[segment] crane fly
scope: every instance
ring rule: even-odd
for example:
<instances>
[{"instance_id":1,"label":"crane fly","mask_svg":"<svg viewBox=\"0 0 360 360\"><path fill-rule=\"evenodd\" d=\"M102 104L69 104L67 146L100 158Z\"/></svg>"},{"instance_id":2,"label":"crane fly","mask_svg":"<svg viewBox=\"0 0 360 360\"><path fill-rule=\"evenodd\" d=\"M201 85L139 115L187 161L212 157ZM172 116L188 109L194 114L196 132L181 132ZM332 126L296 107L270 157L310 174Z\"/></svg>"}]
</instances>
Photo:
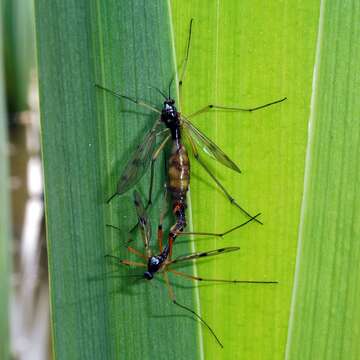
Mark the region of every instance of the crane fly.
<instances>
[{"instance_id":1,"label":"crane fly","mask_svg":"<svg viewBox=\"0 0 360 360\"><path fill-rule=\"evenodd\" d=\"M154 177L154 163L168 142L173 142L170 157L173 161L169 166L169 189L173 198L173 211L178 220L174 230L184 229L186 222L185 218L186 196L190 179L190 165L187 150L182 141L184 136L188 141L191 152L195 159L219 187L230 202L250 218L255 218L238 203L211 171L203 160L198 150L198 146L207 154L225 166L240 174L240 168L211 140L189 120L208 111L220 110L238 112L253 112L284 101L287 97L251 108L232 107L214 104L210 104L187 116L178 112L170 91L173 80L169 83L168 95L164 94L159 88L154 88L165 98L161 109L145 101L119 93L98 84L95 86L118 98L126 100L151 111L159 116L152 127L146 134L143 139L129 159L119 179L116 192L107 200L108 204L116 195L122 195L137 184L150 166L150 183L147 207L152 203L152 193ZM183 63L179 87L180 95L189 57L193 19L191 19L185 59ZM262 224L260 220L255 219L258 223Z\"/></svg>"},{"instance_id":2,"label":"crane fly","mask_svg":"<svg viewBox=\"0 0 360 360\"><path fill-rule=\"evenodd\" d=\"M169 274L198 282L212 282L242 284L277 284L277 281L224 279L215 279L196 276L177 270L176 265L209 257L234 252L240 250L240 247L233 246L220 248L208 251L197 252L181 255L173 259L171 257L171 248L168 243L163 247L163 239L162 222L164 215L164 210L160 215L160 222L157 239L159 252L157 255L152 253L150 245L151 237L151 223L140 197L139 193L134 191L134 200L144 246L144 253L128 245L126 249L140 260L135 261L124 259L111 255L106 255L106 257L114 259L120 264L132 267L137 267L144 268L143 278L150 281L154 278L157 273L163 274L162 275L168 290L168 294L172 302L179 307L193 314L211 333L219 345L223 348L223 345L214 331L206 321L197 313L189 307L177 301L169 279ZM110 225L112 227L118 229L117 227ZM195 235L198 233L191 233Z\"/></svg>"}]
</instances>

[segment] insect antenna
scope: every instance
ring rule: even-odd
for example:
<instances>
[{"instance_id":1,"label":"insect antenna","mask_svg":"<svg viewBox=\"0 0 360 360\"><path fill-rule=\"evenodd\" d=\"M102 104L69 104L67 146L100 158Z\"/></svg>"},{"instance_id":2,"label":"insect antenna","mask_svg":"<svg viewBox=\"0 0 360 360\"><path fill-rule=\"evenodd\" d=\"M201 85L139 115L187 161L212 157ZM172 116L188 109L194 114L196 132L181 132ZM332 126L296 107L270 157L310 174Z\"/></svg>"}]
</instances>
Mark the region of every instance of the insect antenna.
<instances>
[{"instance_id":1,"label":"insect antenna","mask_svg":"<svg viewBox=\"0 0 360 360\"><path fill-rule=\"evenodd\" d=\"M105 91L111 94L116 97L121 98L123 98L135 103L136 103L136 99L134 99L130 97L119 93L105 87L99 84L95 84L95 88L96 87Z\"/></svg>"},{"instance_id":2,"label":"insect antenna","mask_svg":"<svg viewBox=\"0 0 360 360\"><path fill-rule=\"evenodd\" d=\"M167 99L167 96L158 88L154 86L149 86L147 87L155 90L159 92L164 98L165 99Z\"/></svg>"},{"instance_id":3,"label":"insect antenna","mask_svg":"<svg viewBox=\"0 0 360 360\"><path fill-rule=\"evenodd\" d=\"M193 314L196 318L200 320L200 322L204 324L209 330L214 337L217 342L220 346L221 348L225 347L223 345L217 336L214 331L200 315L195 312L195 311L188 307L179 303L178 303L174 298L173 303L183 309L188 311Z\"/></svg>"},{"instance_id":4,"label":"insect antenna","mask_svg":"<svg viewBox=\"0 0 360 360\"><path fill-rule=\"evenodd\" d=\"M158 109L153 105L138 99L127 96L116 92L101 85L97 84L94 86L109 93L118 98L125 99L133 103L151 110L152 111L159 114L161 113L159 109ZM108 201L109 201L113 198L111 197Z\"/></svg>"},{"instance_id":5,"label":"insect antenna","mask_svg":"<svg viewBox=\"0 0 360 360\"><path fill-rule=\"evenodd\" d=\"M168 96L169 94L168 98L171 99L171 87L174 80L174 77L173 77L170 82L168 88Z\"/></svg>"}]
</instances>

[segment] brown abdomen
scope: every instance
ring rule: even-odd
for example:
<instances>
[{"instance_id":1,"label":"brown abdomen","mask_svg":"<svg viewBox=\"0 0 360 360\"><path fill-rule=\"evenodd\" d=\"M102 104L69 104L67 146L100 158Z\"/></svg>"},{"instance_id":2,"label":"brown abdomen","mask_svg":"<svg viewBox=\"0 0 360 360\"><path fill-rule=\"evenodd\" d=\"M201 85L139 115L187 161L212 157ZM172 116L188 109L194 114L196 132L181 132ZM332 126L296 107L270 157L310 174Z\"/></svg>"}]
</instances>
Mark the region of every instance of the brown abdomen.
<instances>
[{"instance_id":1,"label":"brown abdomen","mask_svg":"<svg viewBox=\"0 0 360 360\"><path fill-rule=\"evenodd\" d=\"M185 200L188 189L190 178L190 167L188 155L185 147L181 144L174 142L169 160L168 179L169 177L169 190L172 195L173 199L181 199Z\"/></svg>"}]
</instances>

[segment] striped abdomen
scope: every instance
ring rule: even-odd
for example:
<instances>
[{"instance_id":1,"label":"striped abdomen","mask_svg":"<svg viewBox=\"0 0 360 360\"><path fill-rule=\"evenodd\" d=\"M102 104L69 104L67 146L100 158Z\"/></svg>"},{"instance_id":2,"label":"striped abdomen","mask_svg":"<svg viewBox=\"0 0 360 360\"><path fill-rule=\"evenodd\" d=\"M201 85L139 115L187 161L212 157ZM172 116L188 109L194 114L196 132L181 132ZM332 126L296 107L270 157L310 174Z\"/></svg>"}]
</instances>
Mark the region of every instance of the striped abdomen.
<instances>
[{"instance_id":1,"label":"striped abdomen","mask_svg":"<svg viewBox=\"0 0 360 360\"><path fill-rule=\"evenodd\" d=\"M188 190L190 178L190 165L188 155L186 150L184 146L179 142L175 141L172 148L171 153L169 160L168 179L168 189L174 201L178 200L185 202L186 200L186 194Z\"/></svg>"},{"instance_id":2,"label":"striped abdomen","mask_svg":"<svg viewBox=\"0 0 360 360\"><path fill-rule=\"evenodd\" d=\"M187 152L184 146L178 141L174 141L169 161L168 180L168 189L172 197L173 209L173 213L176 219L176 223L170 228L168 239L170 250L170 257L172 252L172 246L178 234L184 230L186 226L186 219L185 215L186 203L186 195L188 190L190 178L190 166Z\"/></svg>"}]
</instances>

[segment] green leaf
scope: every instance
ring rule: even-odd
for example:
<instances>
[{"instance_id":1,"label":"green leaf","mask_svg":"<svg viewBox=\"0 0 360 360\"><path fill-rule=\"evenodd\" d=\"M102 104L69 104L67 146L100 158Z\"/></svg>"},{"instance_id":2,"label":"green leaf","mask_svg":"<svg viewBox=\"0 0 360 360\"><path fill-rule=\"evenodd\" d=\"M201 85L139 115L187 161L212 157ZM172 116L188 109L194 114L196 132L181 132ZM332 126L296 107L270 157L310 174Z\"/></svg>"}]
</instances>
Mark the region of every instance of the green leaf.
<instances>
[{"instance_id":1,"label":"green leaf","mask_svg":"<svg viewBox=\"0 0 360 360\"><path fill-rule=\"evenodd\" d=\"M108 205L104 202L115 191L118 178L129 156L157 117L145 110L111 96L95 87L97 83L130 96L138 97L159 105L163 98L148 85L166 89L174 73L172 42L171 38L169 9L165 1L122 2L52 1L37 0L36 11L43 154L45 181L46 215L49 257L54 353L57 359L112 359L116 358L137 359L152 359L162 354L177 359L196 357L199 351L197 332L198 324L191 316L171 303L161 277L151 283L127 275L142 275L143 269L132 271L105 260L104 255L108 254L133 259L123 245L128 236L128 230L137 222L131 191ZM176 280L174 288L180 303L196 309L194 295L195 289L185 282ZM156 203L162 199L164 176L159 176L163 171L163 160L159 159L156 171ZM159 219L159 205L152 208L151 215L154 230ZM148 174L140 186L142 194L147 194ZM106 222L120 227L124 231L120 232L105 227ZM179 252L189 252L189 243L177 247ZM137 238L132 245L142 251L142 242ZM154 231L152 243L156 246Z\"/></svg>"},{"instance_id":2,"label":"green leaf","mask_svg":"<svg viewBox=\"0 0 360 360\"><path fill-rule=\"evenodd\" d=\"M358 359L360 351L358 335L360 329L359 296L359 273L358 266L360 259L359 247L360 229L360 191L359 187L360 177L359 159L360 153L360 101L358 95L360 65L359 61L360 47L356 40L360 35L359 23L360 15L360 7L357 1L336 1L322 1L314 74L304 188L304 193L299 234L298 254L288 338L287 354L289 359Z\"/></svg>"},{"instance_id":3,"label":"green leaf","mask_svg":"<svg viewBox=\"0 0 360 360\"><path fill-rule=\"evenodd\" d=\"M9 258L10 254L10 210L9 189L8 148L7 129L8 125L7 121L5 99L3 65L2 59L0 56L0 205L1 203L0 212L0 295L0 359L10 359L9 349L10 345L9 340L9 305L10 283L10 262ZM0 54L2 51L2 29L0 25ZM2 10L0 6L0 18L2 14Z\"/></svg>"}]
</instances>

